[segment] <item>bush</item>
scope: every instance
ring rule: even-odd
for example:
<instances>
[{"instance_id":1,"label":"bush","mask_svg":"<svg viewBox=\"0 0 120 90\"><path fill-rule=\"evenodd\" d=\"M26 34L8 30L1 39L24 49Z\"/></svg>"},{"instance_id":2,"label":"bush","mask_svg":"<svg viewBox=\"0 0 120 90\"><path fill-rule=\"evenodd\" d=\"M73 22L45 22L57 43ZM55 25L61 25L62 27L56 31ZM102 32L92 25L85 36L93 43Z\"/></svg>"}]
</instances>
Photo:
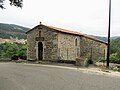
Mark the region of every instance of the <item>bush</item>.
<instances>
[{"instance_id":1,"label":"bush","mask_svg":"<svg viewBox=\"0 0 120 90\"><path fill-rule=\"evenodd\" d=\"M110 62L112 63L116 63L120 64L120 60L118 54L116 53L112 53L110 56Z\"/></svg>"},{"instance_id":2,"label":"bush","mask_svg":"<svg viewBox=\"0 0 120 90\"><path fill-rule=\"evenodd\" d=\"M120 36L119 38L112 40L111 39L110 48L110 55L111 53L110 58L110 62L115 63L116 63L120 64Z\"/></svg>"},{"instance_id":3,"label":"bush","mask_svg":"<svg viewBox=\"0 0 120 90\"><path fill-rule=\"evenodd\" d=\"M90 58L86 58L86 60L84 62L84 66L87 67L91 64L93 64L93 62Z\"/></svg>"},{"instance_id":4,"label":"bush","mask_svg":"<svg viewBox=\"0 0 120 90\"><path fill-rule=\"evenodd\" d=\"M27 56L22 55L22 57L20 54L19 58L25 60L27 59Z\"/></svg>"},{"instance_id":5,"label":"bush","mask_svg":"<svg viewBox=\"0 0 120 90\"><path fill-rule=\"evenodd\" d=\"M18 60L19 58L19 56L15 55L14 54L11 58L11 60Z\"/></svg>"},{"instance_id":6,"label":"bush","mask_svg":"<svg viewBox=\"0 0 120 90\"><path fill-rule=\"evenodd\" d=\"M27 46L23 44L19 44L13 43L14 44L10 43L3 43L5 44L0 44L0 58L11 58L13 60L18 60L18 58L22 59L26 59L26 56Z\"/></svg>"},{"instance_id":7,"label":"bush","mask_svg":"<svg viewBox=\"0 0 120 90\"><path fill-rule=\"evenodd\" d=\"M120 72L120 68L119 67L117 71Z\"/></svg>"}]
</instances>

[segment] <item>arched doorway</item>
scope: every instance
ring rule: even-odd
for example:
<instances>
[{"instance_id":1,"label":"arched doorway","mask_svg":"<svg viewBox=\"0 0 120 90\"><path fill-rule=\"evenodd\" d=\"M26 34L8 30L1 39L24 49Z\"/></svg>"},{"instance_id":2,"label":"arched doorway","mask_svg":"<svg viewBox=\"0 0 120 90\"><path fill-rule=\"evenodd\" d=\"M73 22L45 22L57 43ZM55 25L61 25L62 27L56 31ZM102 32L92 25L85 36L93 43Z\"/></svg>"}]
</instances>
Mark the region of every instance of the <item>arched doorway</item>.
<instances>
[{"instance_id":1,"label":"arched doorway","mask_svg":"<svg viewBox=\"0 0 120 90\"><path fill-rule=\"evenodd\" d=\"M38 60L43 60L43 46L42 42L38 42Z\"/></svg>"}]
</instances>

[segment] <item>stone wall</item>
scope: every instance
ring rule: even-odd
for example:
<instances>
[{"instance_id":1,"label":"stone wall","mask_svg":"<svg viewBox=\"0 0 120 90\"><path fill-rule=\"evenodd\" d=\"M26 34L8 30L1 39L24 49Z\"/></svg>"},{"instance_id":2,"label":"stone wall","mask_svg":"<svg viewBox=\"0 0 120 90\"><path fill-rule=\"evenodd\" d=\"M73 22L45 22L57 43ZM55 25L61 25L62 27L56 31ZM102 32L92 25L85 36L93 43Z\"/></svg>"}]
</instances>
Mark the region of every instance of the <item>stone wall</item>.
<instances>
[{"instance_id":1,"label":"stone wall","mask_svg":"<svg viewBox=\"0 0 120 90\"><path fill-rule=\"evenodd\" d=\"M37 29L35 29L33 30L28 33L27 34L27 59L30 60L36 60L37 59L36 56L36 47L35 49L36 45L36 40L35 39L37 35Z\"/></svg>"},{"instance_id":2,"label":"stone wall","mask_svg":"<svg viewBox=\"0 0 120 90\"><path fill-rule=\"evenodd\" d=\"M58 60L57 52L58 50L58 33L56 31L46 27L44 32L44 36L45 40L44 41L45 45L44 52L44 56L45 58L43 59L48 60L54 60L52 61L57 60Z\"/></svg>"},{"instance_id":3,"label":"stone wall","mask_svg":"<svg viewBox=\"0 0 120 90\"><path fill-rule=\"evenodd\" d=\"M98 42L94 40L88 39L90 38L83 37L82 36L80 40L81 40L80 50L81 48L81 58L85 60L86 58L90 58L94 61L103 60L107 59L106 58L107 45L104 43Z\"/></svg>"},{"instance_id":4,"label":"stone wall","mask_svg":"<svg viewBox=\"0 0 120 90\"><path fill-rule=\"evenodd\" d=\"M56 54L57 52L57 39L58 41L57 36L57 32L56 32L53 30L49 28L43 26L39 26L35 28L34 29L27 33L27 43L28 47L27 52L27 59L34 60L36 60L37 59L38 51L37 52L38 48L38 43L39 41L36 41L36 37L39 37L39 31L41 31L41 37L42 37L45 39L39 42L42 42L43 44L43 59L46 60L57 60L58 58Z\"/></svg>"},{"instance_id":5,"label":"stone wall","mask_svg":"<svg viewBox=\"0 0 120 90\"><path fill-rule=\"evenodd\" d=\"M58 36L58 52L59 60L71 60L75 61L76 59L76 58L80 57L80 37L76 35L61 33L59 33Z\"/></svg>"}]
</instances>

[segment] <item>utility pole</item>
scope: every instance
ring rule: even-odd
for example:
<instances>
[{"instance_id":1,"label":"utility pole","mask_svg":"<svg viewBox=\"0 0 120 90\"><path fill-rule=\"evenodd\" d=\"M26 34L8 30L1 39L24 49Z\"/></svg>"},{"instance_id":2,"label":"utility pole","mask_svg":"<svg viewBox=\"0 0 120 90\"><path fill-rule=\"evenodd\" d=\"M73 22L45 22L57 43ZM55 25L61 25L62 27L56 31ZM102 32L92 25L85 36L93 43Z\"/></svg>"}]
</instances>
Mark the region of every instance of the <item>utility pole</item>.
<instances>
[{"instance_id":1,"label":"utility pole","mask_svg":"<svg viewBox=\"0 0 120 90\"><path fill-rule=\"evenodd\" d=\"M108 41L107 54L107 67L109 68L110 55L110 32L111 20L111 0L109 0L109 19L108 32Z\"/></svg>"}]
</instances>

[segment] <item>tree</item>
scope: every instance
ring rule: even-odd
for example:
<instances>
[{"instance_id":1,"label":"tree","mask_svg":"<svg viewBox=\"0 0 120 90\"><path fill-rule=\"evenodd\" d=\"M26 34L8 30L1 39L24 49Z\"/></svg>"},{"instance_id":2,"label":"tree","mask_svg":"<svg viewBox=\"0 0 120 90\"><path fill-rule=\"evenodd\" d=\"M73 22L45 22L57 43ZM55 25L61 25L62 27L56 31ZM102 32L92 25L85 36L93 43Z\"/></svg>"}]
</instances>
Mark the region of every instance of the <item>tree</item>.
<instances>
[{"instance_id":1,"label":"tree","mask_svg":"<svg viewBox=\"0 0 120 90\"><path fill-rule=\"evenodd\" d=\"M14 5L14 6L22 8L23 4L23 0L8 0L10 1L10 5ZM1 9L5 9L4 5L4 1L6 0L0 0L0 7Z\"/></svg>"},{"instance_id":2,"label":"tree","mask_svg":"<svg viewBox=\"0 0 120 90\"><path fill-rule=\"evenodd\" d=\"M0 47L1 47L0 57L1 55L1 57L5 57L9 58L13 56L13 55L17 55L19 51L19 48L17 44L5 43L3 45L2 43Z\"/></svg>"},{"instance_id":3,"label":"tree","mask_svg":"<svg viewBox=\"0 0 120 90\"><path fill-rule=\"evenodd\" d=\"M26 59L26 55L27 51L26 53L27 49L27 46L23 44L19 44L13 43L14 44L10 43L2 43L4 44L0 44L0 58L6 58L19 57L22 59Z\"/></svg>"},{"instance_id":4,"label":"tree","mask_svg":"<svg viewBox=\"0 0 120 90\"><path fill-rule=\"evenodd\" d=\"M18 55L21 56L26 56L27 50L27 46L22 44L20 44L18 45L19 49Z\"/></svg>"},{"instance_id":5,"label":"tree","mask_svg":"<svg viewBox=\"0 0 120 90\"><path fill-rule=\"evenodd\" d=\"M120 38L118 38L113 40L112 39L110 46L110 55L111 53L110 58L110 62L117 63L119 63L120 65Z\"/></svg>"},{"instance_id":6,"label":"tree","mask_svg":"<svg viewBox=\"0 0 120 90\"><path fill-rule=\"evenodd\" d=\"M110 62L115 63L119 63L119 57L117 53L112 53L110 56Z\"/></svg>"}]
</instances>

